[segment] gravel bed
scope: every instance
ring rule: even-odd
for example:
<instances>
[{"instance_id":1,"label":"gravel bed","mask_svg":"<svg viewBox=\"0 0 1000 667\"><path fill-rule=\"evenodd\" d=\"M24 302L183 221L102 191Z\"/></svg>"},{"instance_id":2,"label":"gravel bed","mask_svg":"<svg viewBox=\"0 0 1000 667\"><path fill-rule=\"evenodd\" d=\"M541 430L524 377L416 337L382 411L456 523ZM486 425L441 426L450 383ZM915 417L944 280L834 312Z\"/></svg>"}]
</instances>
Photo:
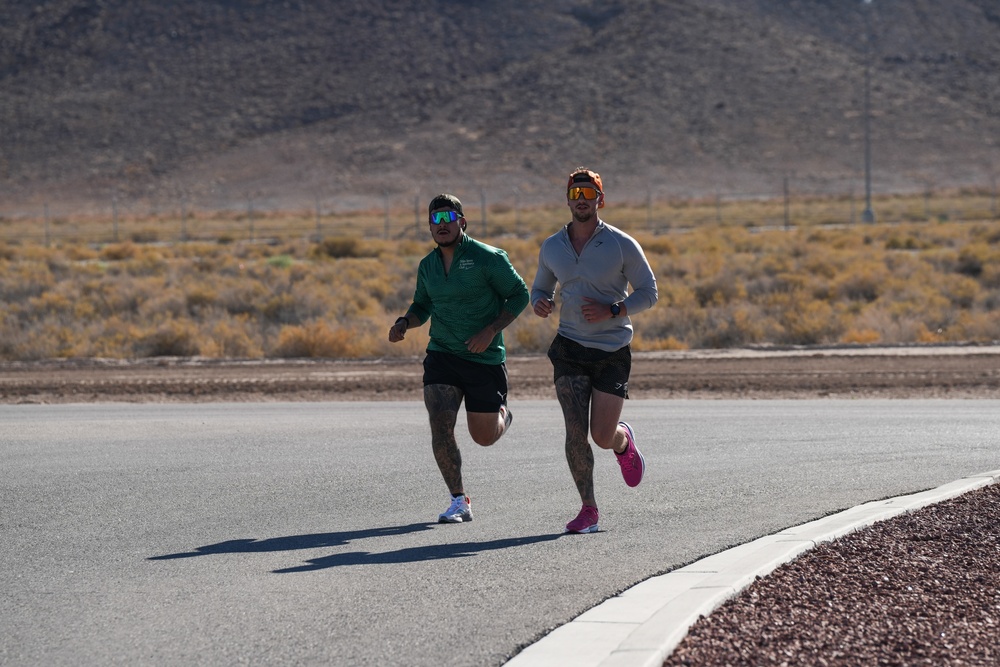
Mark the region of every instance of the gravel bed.
<instances>
[{"instance_id":1,"label":"gravel bed","mask_svg":"<svg viewBox=\"0 0 1000 667\"><path fill-rule=\"evenodd\" d=\"M994 484L886 521L817 547L757 581L707 617L700 618L666 661L664 666L783 665L853 666L868 665L1000 666L1000 484Z\"/></svg>"}]
</instances>

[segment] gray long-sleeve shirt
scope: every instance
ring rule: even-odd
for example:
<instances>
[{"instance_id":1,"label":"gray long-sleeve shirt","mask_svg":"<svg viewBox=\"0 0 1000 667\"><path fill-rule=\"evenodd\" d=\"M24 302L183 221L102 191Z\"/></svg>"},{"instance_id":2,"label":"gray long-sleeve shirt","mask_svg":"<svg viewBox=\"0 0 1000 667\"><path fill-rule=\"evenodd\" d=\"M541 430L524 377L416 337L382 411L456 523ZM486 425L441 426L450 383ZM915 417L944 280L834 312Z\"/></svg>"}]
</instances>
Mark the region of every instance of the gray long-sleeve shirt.
<instances>
[{"instance_id":1,"label":"gray long-sleeve shirt","mask_svg":"<svg viewBox=\"0 0 1000 667\"><path fill-rule=\"evenodd\" d=\"M531 291L532 306L542 299L553 299L557 282L560 287L560 301L558 333L584 346L609 351L620 349L631 342L633 333L630 317L616 318L591 324L584 319L581 309L588 297L607 304L623 301L630 316L651 308L658 299L656 279L639 243L623 231L600 220L597 227L578 256L573 247L567 227L547 238L540 247L538 267ZM632 285L632 293L627 292L627 285Z\"/></svg>"}]
</instances>

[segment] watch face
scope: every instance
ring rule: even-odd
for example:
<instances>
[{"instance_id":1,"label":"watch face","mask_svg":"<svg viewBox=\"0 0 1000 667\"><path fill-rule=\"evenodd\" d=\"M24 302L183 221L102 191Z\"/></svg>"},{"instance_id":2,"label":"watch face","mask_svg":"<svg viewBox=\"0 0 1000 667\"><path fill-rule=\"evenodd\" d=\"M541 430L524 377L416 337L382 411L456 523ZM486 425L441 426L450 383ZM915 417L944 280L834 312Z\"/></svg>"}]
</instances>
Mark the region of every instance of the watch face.
<instances>
[{"instance_id":1,"label":"watch face","mask_svg":"<svg viewBox=\"0 0 1000 667\"><path fill-rule=\"evenodd\" d=\"M620 313L621 308L619 304L616 303L611 305L610 309L613 317L617 317Z\"/></svg>"}]
</instances>

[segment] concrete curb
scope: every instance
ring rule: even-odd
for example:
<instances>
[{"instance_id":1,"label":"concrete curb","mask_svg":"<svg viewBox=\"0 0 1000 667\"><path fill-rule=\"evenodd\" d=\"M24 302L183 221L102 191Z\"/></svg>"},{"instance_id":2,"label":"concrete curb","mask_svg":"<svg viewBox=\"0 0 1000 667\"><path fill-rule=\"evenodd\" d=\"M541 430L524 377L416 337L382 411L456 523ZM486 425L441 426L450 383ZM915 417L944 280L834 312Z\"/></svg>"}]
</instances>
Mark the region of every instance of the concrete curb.
<instances>
[{"instance_id":1,"label":"concrete curb","mask_svg":"<svg viewBox=\"0 0 1000 667\"><path fill-rule=\"evenodd\" d=\"M571 664L577 667L660 667L700 616L707 615L751 584L758 577L764 576L822 542L830 541L883 520L958 496L970 491L1000 481L1000 469L964 478L923 492L867 503L712 555L668 573L648 579L587 611L526 648L505 664L514 667L551 667Z\"/></svg>"}]
</instances>

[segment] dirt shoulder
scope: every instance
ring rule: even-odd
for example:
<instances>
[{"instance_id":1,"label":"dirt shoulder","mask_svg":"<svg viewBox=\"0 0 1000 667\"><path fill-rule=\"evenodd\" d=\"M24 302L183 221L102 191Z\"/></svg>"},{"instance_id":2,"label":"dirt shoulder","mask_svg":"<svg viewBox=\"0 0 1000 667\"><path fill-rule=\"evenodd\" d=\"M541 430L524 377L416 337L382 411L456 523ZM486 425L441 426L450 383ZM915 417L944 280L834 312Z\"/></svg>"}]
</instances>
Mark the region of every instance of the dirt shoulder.
<instances>
[{"instance_id":1,"label":"dirt shoulder","mask_svg":"<svg viewBox=\"0 0 1000 667\"><path fill-rule=\"evenodd\" d=\"M1000 398L1000 346L913 347L909 348L831 348L819 349L684 351L635 353L629 393L634 398L840 398L863 397L904 398ZM108 360L70 360L0 363L0 403L163 402L207 402L421 400L422 357L404 359L251 361L167 358L130 361ZM512 397L521 399L554 398L550 364L543 355L512 356L508 361Z\"/></svg>"}]
</instances>

